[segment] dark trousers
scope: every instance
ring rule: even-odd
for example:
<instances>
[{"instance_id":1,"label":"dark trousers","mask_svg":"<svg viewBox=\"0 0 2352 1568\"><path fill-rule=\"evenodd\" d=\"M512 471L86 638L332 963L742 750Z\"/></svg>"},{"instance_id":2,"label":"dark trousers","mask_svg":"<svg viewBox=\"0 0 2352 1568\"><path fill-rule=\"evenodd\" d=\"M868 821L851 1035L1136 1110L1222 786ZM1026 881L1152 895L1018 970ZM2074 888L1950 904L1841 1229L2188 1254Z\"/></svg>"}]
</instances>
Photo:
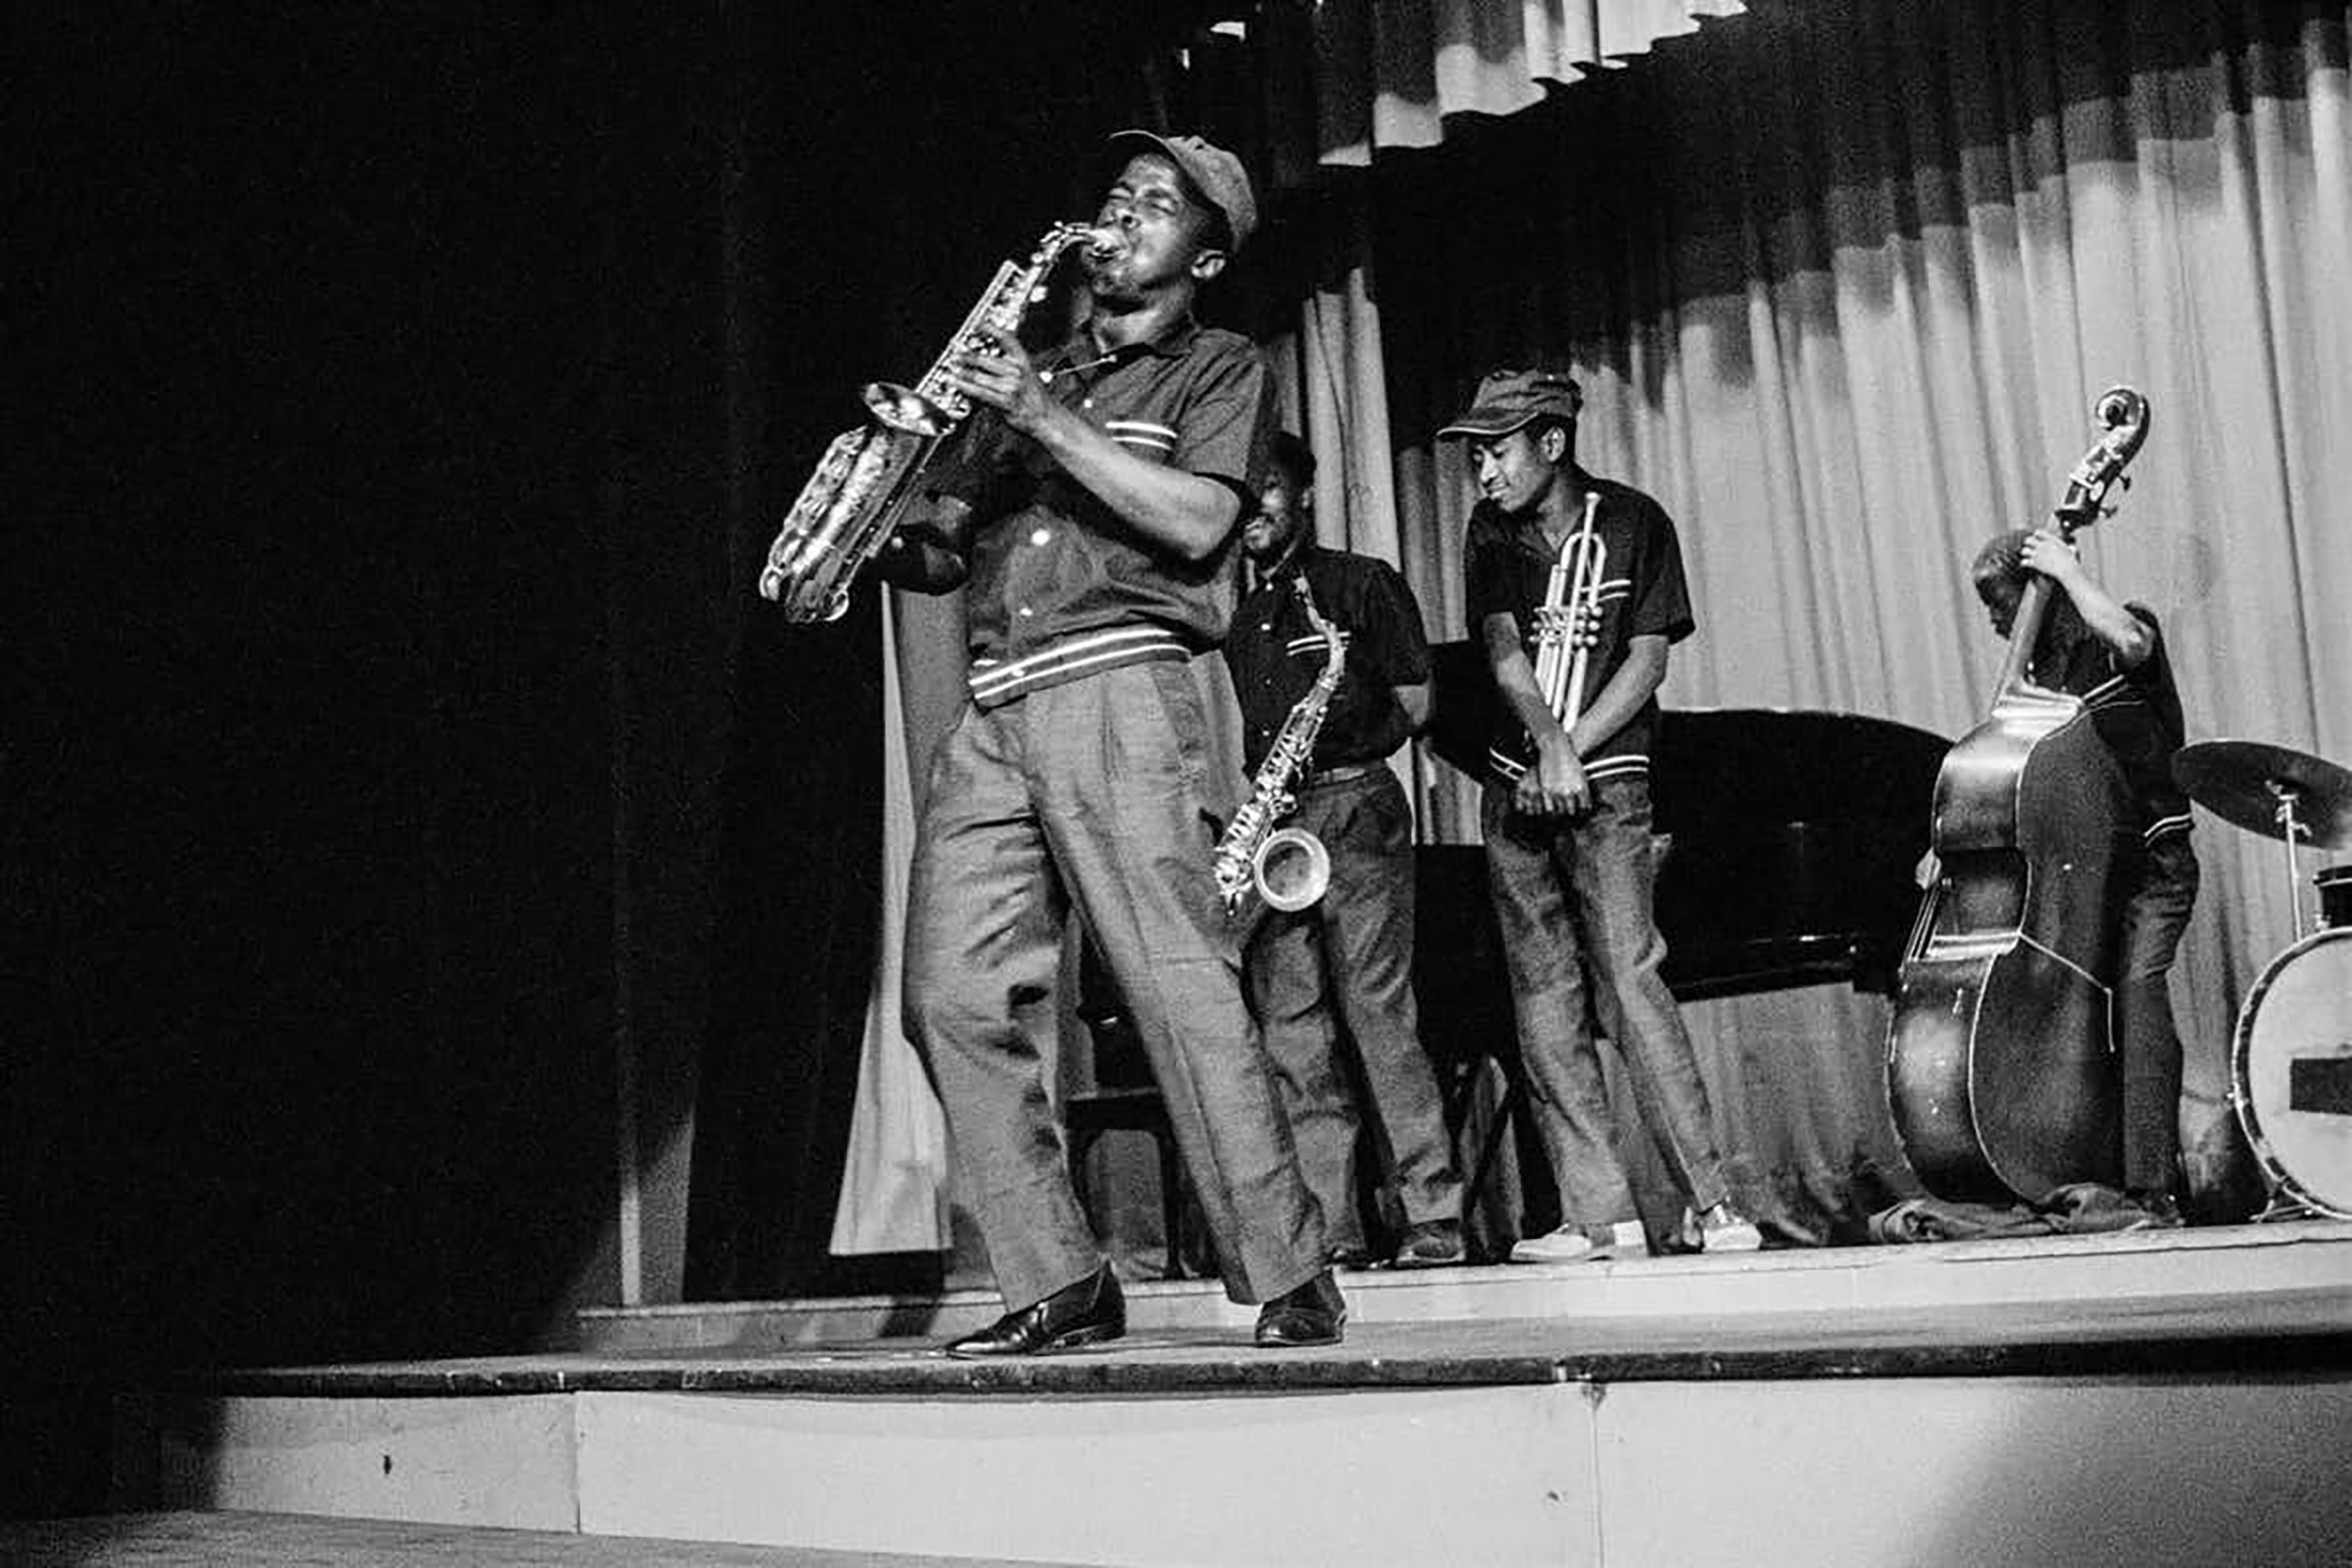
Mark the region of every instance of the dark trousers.
<instances>
[{"instance_id":1,"label":"dark trousers","mask_svg":"<svg viewBox=\"0 0 2352 1568\"><path fill-rule=\"evenodd\" d=\"M971 1205L1006 1305L1020 1309L1098 1269L1103 1255L1076 1200L1037 1054L1015 1011L1054 985L1066 910L1074 901L1120 993L1159 1086L1233 1300L1263 1301L1319 1274L1326 1251L1313 1201L1298 1176L1290 1132L1242 993L1238 942L1212 882L1213 823L1203 808L1208 738L1197 686L1184 664L1164 662L1125 666L1036 692L995 710L968 709L935 753L911 873L904 972L906 1025L938 1087Z\"/></svg>"},{"instance_id":2,"label":"dark trousers","mask_svg":"<svg viewBox=\"0 0 2352 1568\"><path fill-rule=\"evenodd\" d=\"M2148 848L2125 904L2116 1005L2123 1072L2124 1175L2127 1189L2171 1192L2178 1184L2180 1097L2182 1075L2182 1049L2170 1001L2169 974L2200 886L2200 868L2188 833L2166 834Z\"/></svg>"},{"instance_id":3,"label":"dark trousers","mask_svg":"<svg viewBox=\"0 0 2352 1568\"><path fill-rule=\"evenodd\" d=\"M1250 939L1245 964L1250 997L1293 1128L1302 1174L1322 1212L1328 1241L1334 1248L1364 1249L1367 1240L1355 1197L1360 1117L1342 1054L1343 1026L1391 1157L1397 1201L1407 1223L1459 1219L1461 1197L1435 1074L1420 1042L1413 985L1414 867L1410 811L1402 788L1385 765L1356 777L1300 788L1296 810L1281 826L1304 828L1322 842L1332 861L1329 888L1317 904L1297 911L1266 910Z\"/></svg>"},{"instance_id":4,"label":"dark trousers","mask_svg":"<svg viewBox=\"0 0 2352 1568\"><path fill-rule=\"evenodd\" d=\"M1639 1218L1638 1206L1617 1149L1616 1128L1593 1032L1594 1014L1625 1061L1640 1109L1687 1202L1700 1212L1729 1197L1714 1138L1708 1096L1677 1004L1659 973L1667 950L1654 920L1654 859L1647 780L1637 775L1596 782L1592 808L1579 817L1533 817L1512 810L1510 787L1490 783L1481 808L1490 878L1514 996L1522 1053L1537 1124L1555 1169L1565 1220L1587 1228Z\"/></svg>"}]
</instances>

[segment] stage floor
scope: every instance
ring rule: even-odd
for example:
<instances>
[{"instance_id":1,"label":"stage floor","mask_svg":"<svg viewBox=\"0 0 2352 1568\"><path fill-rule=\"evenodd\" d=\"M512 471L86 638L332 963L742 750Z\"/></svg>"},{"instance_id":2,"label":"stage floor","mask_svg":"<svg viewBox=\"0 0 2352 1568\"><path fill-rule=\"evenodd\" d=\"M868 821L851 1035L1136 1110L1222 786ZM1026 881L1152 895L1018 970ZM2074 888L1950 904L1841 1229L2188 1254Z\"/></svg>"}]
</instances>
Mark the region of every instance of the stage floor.
<instances>
[{"instance_id":1,"label":"stage floor","mask_svg":"<svg viewBox=\"0 0 2352 1568\"><path fill-rule=\"evenodd\" d=\"M555 1353L194 1372L119 1403L120 1495L125 1508L259 1510L971 1559L1144 1565L1522 1563L1561 1568L1804 1562L1823 1568L2047 1562L2139 1568L2150 1562L2339 1563L2352 1519L2352 1222L2304 1222L2227 1229L1346 1276L1354 1318L1341 1347L1273 1352L1250 1344L1254 1313L1201 1281L1134 1285L1127 1339L1079 1352L993 1364L947 1359L939 1340L1000 1309L984 1292L927 1300L729 1303L600 1314L583 1348ZM1036 1505L1038 1477L1054 1477L1053 1507Z\"/></svg>"},{"instance_id":2,"label":"stage floor","mask_svg":"<svg viewBox=\"0 0 2352 1568\"><path fill-rule=\"evenodd\" d=\"M310 1518L271 1514L173 1512L24 1522L0 1521L0 1562L15 1568L1054 1568L1035 1559L978 1558L666 1540L612 1539L563 1532L477 1528L377 1520Z\"/></svg>"},{"instance_id":3,"label":"stage floor","mask_svg":"<svg viewBox=\"0 0 2352 1568\"><path fill-rule=\"evenodd\" d=\"M936 1301L869 1300L716 1304L591 1314L599 1331L576 1352L209 1371L186 1380L208 1393L310 1396L494 1396L591 1391L783 1391L828 1395L1043 1392L1141 1394L1244 1390L1730 1379L2279 1373L2352 1368L2352 1221L1636 1260L1594 1265L1505 1266L1343 1275L1352 1317L1342 1346L1272 1352L1250 1345L1253 1309L1229 1303L1212 1281L1130 1284L1130 1334L1086 1351L997 1363L951 1360L936 1349L944 1338L1002 1310L994 1297L969 1291Z\"/></svg>"}]
</instances>

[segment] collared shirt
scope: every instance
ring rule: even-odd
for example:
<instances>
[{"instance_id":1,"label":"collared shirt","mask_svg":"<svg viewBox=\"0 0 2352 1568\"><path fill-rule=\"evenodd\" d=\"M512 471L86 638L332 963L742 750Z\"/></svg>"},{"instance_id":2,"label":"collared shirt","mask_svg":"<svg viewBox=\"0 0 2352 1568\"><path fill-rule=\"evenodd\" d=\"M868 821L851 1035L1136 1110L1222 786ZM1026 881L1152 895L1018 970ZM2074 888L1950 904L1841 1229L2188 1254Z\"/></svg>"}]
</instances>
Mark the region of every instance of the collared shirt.
<instances>
[{"instance_id":1,"label":"collared shirt","mask_svg":"<svg viewBox=\"0 0 2352 1568\"><path fill-rule=\"evenodd\" d=\"M1635 637L1656 634L1677 643L1695 630L1676 530L1670 517L1652 498L1622 483L1593 477L1573 466L1558 477L1579 500L1588 492L1598 494L1593 526L1602 546L1598 639L1590 651L1582 703L1588 708L1625 662ZM1547 542L1537 516L1511 517L1490 502L1481 502L1470 516L1464 563L1468 620L1473 636L1483 640L1485 619L1494 612L1513 614L1530 663L1537 658L1538 608L1544 605L1557 551ZM1659 709L1654 695L1615 733L1583 758L1588 778L1645 772ZM1526 735L1506 708L1492 753L1498 771L1515 777L1531 756Z\"/></svg>"},{"instance_id":2,"label":"collared shirt","mask_svg":"<svg viewBox=\"0 0 2352 1568\"><path fill-rule=\"evenodd\" d=\"M1058 466L1038 444L1019 435L992 414L974 421L941 490L967 502L975 515L968 557L967 618L975 698L986 705L1144 657L1183 658L1215 646L1225 634L1236 598L1232 536L1202 562L1188 562L1145 542L1125 520ZM1250 507L1275 415L1269 375L1255 347L1241 335L1186 320L1157 339L1103 355L1083 326L1062 349L1040 357L1040 368L1054 372L1048 393L1137 456L1223 483Z\"/></svg>"},{"instance_id":3,"label":"collared shirt","mask_svg":"<svg viewBox=\"0 0 2352 1568\"><path fill-rule=\"evenodd\" d=\"M1328 644L1309 619L1297 588L1302 574L1319 613L1341 632L1344 670L1318 733L1311 767L1324 769L1384 760L1407 738L1410 725L1393 690L1430 680L1430 655L1416 600L1396 568L1373 558L1303 543L1243 597L1223 649L1242 710L1247 768L1254 774L1298 702L1305 696L1327 665Z\"/></svg>"},{"instance_id":4,"label":"collared shirt","mask_svg":"<svg viewBox=\"0 0 2352 1568\"><path fill-rule=\"evenodd\" d=\"M2111 647L2086 631L2054 652L2045 641L2027 669L2030 680L2082 699L2095 730L2118 760L2140 810L2144 841L2190 830L2193 823L2188 801L2172 777L2169 761L2184 742L2184 719L2161 628L2153 612L2134 602L2124 607L2146 626L2154 643L2148 658L2135 667L2124 669Z\"/></svg>"}]
</instances>

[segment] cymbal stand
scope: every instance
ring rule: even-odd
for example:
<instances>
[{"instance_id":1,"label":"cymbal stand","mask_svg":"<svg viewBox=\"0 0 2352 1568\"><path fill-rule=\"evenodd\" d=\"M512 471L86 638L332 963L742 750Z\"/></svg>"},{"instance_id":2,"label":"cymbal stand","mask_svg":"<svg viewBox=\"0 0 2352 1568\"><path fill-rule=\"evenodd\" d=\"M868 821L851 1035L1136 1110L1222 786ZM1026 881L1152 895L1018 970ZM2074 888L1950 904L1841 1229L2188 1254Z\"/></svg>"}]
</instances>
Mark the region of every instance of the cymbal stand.
<instances>
[{"instance_id":1,"label":"cymbal stand","mask_svg":"<svg viewBox=\"0 0 2352 1568\"><path fill-rule=\"evenodd\" d=\"M2273 777L2265 782L2276 803L2275 818L2280 827L2290 895L2290 931L2297 940L2304 934L2300 890L2302 885L2297 855L2297 841L2309 837L2309 829L2299 819L2297 808L2302 792L2298 786Z\"/></svg>"},{"instance_id":2,"label":"cymbal stand","mask_svg":"<svg viewBox=\"0 0 2352 1568\"><path fill-rule=\"evenodd\" d=\"M2273 777L2264 782L2276 803L2275 819L2279 826L2290 895L2290 940L2300 940L2304 930L2300 892L2302 884L2297 852L2298 839L2308 839L2310 830L2299 819L2297 806L2303 792L2295 784ZM2268 1204L2253 1219L2258 1224L2312 1218L2317 1212L2310 1204L2283 1187L2273 1187Z\"/></svg>"}]
</instances>

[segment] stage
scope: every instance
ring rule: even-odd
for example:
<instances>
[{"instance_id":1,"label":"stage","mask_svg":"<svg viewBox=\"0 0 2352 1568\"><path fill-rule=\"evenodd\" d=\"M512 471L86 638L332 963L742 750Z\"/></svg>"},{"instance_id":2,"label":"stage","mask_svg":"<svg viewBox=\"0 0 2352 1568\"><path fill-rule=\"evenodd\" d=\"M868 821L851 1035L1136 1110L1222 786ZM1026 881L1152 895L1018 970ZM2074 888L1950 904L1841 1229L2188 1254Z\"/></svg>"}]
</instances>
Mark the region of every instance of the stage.
<instances>
[{"instance_id":1,"label":"stage","mask_svg":"<svg viewBox=\"0 0 2352 1568\"><path fill-rule=\"evenodd\" d=\"M1102 1563L2315 1562L2338 1560L2352 1507L2352 1221L2267 1226L1343 1276L1353 1315L1343 1347L1274 1353L1249 1345L1250 1314L1204 1281L1131 1284L1129 1338L1103 1349L1004 1364L951 1362L932 1347L999 1309L992 1298L736 1303L584 1313L579 1349L564 1354L210 1372L123 1398L118 1471L124 1507L236 1509L942 1557Z\"/></svg>"}]
</instances>

